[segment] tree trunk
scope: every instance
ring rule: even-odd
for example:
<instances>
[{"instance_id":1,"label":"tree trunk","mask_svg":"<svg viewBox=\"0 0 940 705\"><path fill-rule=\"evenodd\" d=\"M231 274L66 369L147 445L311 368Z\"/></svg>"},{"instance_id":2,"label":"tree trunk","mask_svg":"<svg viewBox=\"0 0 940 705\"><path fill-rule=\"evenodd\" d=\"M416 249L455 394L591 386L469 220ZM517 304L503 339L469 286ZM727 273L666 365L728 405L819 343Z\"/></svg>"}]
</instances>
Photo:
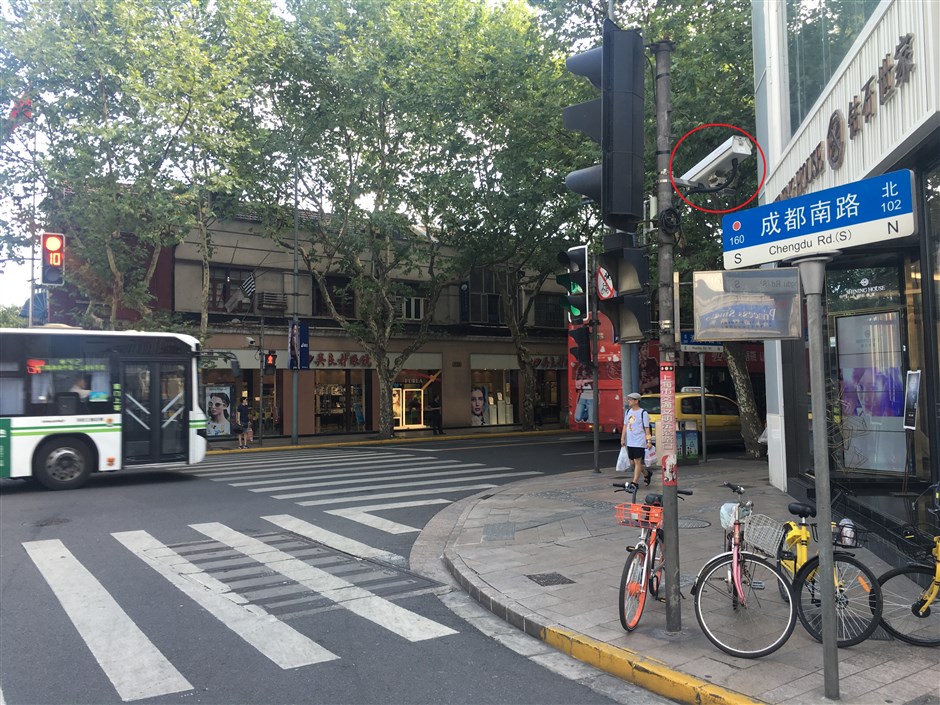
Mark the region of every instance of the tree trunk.
<instances>
[{"instance_id":1,"label":"tree trunk","mask_svg":"<svg viewBox=\"0 0 940 705\"><path fill-rule=\"evenodd\" d=\"M740 415L742 434L747 456L753 458L761 458L767 449L759 443L758 439L765 426L765 419L759 418L751 380L747 368L745 351L743 343L737 342L725 342L724 347L726 362L735 388Z\"/></svg>"}]
</instances>

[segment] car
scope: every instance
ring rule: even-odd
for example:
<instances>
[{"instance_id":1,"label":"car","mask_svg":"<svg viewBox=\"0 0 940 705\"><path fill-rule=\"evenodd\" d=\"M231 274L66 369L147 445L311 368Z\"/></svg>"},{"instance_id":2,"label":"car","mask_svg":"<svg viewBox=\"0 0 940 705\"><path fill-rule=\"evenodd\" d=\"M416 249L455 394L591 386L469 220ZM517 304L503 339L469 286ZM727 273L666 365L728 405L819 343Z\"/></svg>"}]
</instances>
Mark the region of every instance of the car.
<instances>
[{"instance_id":1,"label":"car","mask_svg":"<svg viewBox=\"0 0 940 705\"><path fill-rule=\"evenodd\" d=\"M743 444L740 415L737 404L727 397L715 394L705 393L706 415L706 438L708 446L737 445ZM701 393L684 386L681 391L675 394L676 422L694 422L701 431ZM651 423L655 426L659 420L661 412L659 394L643 394L640 400L640 406L649 413Z\"/></svg>"}]
</instances>

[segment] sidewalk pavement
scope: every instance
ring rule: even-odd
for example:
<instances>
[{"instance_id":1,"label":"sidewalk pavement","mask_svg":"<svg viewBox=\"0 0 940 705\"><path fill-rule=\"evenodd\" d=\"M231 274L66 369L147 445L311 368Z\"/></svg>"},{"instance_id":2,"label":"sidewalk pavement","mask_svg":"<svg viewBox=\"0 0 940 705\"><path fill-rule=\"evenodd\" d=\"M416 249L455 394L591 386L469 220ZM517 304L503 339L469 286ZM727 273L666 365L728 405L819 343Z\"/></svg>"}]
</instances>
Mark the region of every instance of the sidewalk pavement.
<instances>
[{"instance_id":1,"label":"sidewalk pavement","mask_svg":"<svg viewBox=\"0 0 940 705\"><path fill-rule=\"evenodd\" d=\"M608 470L598 474L590 470L521 481L479 494L469 502L451 532L444 553L445 564L462 588L496 615L575 658L676 701L701 705L732 705L757 702L792 705L831 703L823 694L822 648L798 623L789 641L773 655L753 660L732 657L714 647L701 632L695 617L690 587L699 568L722 548L723 535L718 518L719 506L734 496L720 485L726 481L745 486L757 512L788 519L787 504L793 499L769 484L766 461L723 460L679 468L680 486L695 492L679 505L681 618L681 633L666 634L665 603L649 600L637 630L627 634L619 623L618 598L626 545L634 541L638 530L616 523L614 505L629 500L624 493L613 494L612 482L625 476ZM940 650L911 646L889 638L881 629L859 646L839 650L840 701L857 705L922 705L940 703ZM864 548L856 553L877 575L889 568ZM658 492L658 477L649 490Z\"/></svg>"},{"instance_id":2,"label":"sidewalk pavement","mask_svg":"<svg viewBox=\"0 0 940 705\"><path fill-rule=\"evenodd\" d=\"M432 541L443 548L443 562L463 590L498 617L576 659L676 701L698 705L742 705L761 702L777 705L820 705L834 702L824 697L823 649L798 623L788 642L773 655L751 660L732 657L712 646L696 623L690 587L700 567L723 548L723 534L718 518L719 506L735 497L720 485L726 481L745 486L757 512L786 520L791 497L769 484L767 462L723 459L678 468L680 486L695 493L679 500L681 633L666 633L665 604L648 599L639 627L628 634L619 623L619 583L628 545L635 541L637 530L616 523L614 505L630 500L625 493L615 493L611 482L625 478L609 468L597 474L590 467L575 472L519 481L462 500L452 525L437 529L447 536ZM892 639L881 630L858 646L839 650L840 701L852 705L940 705L940 649L914 647ZM300 438L300 447L348 446L445 440L418 433L388 441L334 437ZM864 548L855 554L878 575L889 567ZM287 439L265 439L265 450L294 448ZM452 431L444 439L477 438L483 433ZM538 435L510 428L491 435L507 436ZM659 491L658 476L647 491Z\"/></svg>"}]
</instances>

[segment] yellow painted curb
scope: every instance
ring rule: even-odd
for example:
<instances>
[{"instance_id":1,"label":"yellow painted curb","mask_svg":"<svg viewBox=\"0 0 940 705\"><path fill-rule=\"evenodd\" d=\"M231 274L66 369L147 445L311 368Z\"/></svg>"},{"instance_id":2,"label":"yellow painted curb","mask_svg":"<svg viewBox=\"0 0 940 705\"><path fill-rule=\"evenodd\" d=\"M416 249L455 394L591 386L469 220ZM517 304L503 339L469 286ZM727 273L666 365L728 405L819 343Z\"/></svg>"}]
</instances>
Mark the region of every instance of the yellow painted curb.
<instances>
[{"instance_id":1,"label":"yellow painted curb","mask_svg":"<svg viewBox=\"0 0 940 705\"><path fill-rule=\"evenodd\" d=\"M695 705L762 705L761 702L701 679L675 670L662 663L626 649L619 648L574 632L555 628L543 627L540 631L540 638L548 644L570 656L650 691L674 700Z\"/></svg>"}]
</instances>

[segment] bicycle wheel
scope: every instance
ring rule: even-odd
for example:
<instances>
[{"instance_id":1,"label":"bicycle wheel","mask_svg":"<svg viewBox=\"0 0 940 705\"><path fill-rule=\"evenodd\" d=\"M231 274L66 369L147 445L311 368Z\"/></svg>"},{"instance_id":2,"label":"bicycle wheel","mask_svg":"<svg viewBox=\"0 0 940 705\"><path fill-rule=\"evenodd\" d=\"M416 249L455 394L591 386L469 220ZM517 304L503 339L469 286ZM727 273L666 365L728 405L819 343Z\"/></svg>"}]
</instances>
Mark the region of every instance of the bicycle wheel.
<instances>
[{"instance_id":1,"label":"bicycle wheel","mask_svg":"<svg viewBox=\"0 0 940 705\"><path fill-rule=\"evenodd\" d=\"M625 563L621 580L619 605L620 619L623 628L628 631L633 631L639 623L646 601L648 573L646 564L647 548L644 544L639 544L630 554Z\"/></svg>"},{"instance_id":2,"label":"bicycle wheel","mask_svg":"<svg viewBox=\"0 0 940 705\"><path fill-rule=\"evenodd\" d=\"M924 605L925 594L935 578L935 571L933 567L913 564L886 572L878 580L881 587L884 602L881 623L885 630L898 639L914 645L929 646L940 646L940 604Z\"/></svg>"},{"instance_id":3,"label":"bicycle wheel","mask_svg":"<svg viewBox=\"0 0 940 705\"><path fill-rule=\"evenodd\" d=\"M774 652L786 642L795 627L796 611L787 581L771 563L753 554L742 552L739 556L741 573L742 593L735 589L732 577L733 555L720 556L704 566L697 577L693 591L696 618L707 638L722 651L741 658L758 658Z\"/></svg>"},{"instance_id":4,"label":"bicycle wheel","mask_svg":"<svg viewBox=\"0 0 940 705\"><path fill-rule=\"evenodd\" d=\"M882 593L877 580L871 571L851 555L836 553L834 557L834 579L837 647L854 646L869 637L878 626L883 609ZM800 621L813 638L822 642L821 584L818 568L819 560L817 556L807 561L794 578L793 591Z\"/></svg>"}]
</instances>

